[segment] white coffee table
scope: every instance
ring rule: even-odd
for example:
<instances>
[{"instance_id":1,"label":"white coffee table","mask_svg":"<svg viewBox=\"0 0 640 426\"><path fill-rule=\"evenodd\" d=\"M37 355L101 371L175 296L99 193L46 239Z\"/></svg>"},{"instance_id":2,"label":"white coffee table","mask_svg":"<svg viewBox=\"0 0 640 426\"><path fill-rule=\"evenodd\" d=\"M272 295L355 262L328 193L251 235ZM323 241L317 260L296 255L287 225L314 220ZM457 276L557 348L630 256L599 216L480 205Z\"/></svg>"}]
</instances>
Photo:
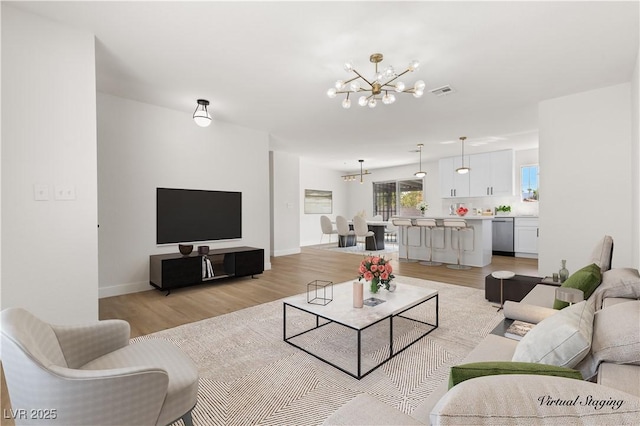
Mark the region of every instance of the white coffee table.
<instances>
[{"instance_id":1,"label":"white coffee table","mask_svg":"<svg viewBox=\"0 0 640 426\"><path fill-rule=\"evenodd\" d=\"M373 296L365 290L365 299L372 297L385 301L375 306L353 307L352 281L334 285L332 301L326 305L308 304L306 294L290 297L283 300L283 337L284 341L298 348L357 379L361 379L430 333L438 327L438 291L410 285L399 282L395 292L389 292L383 289ZM342 336L345 330L339 330L326 334L326 325L340 326L355 332L355 339L347 341L355 343L356 371L351 371L335 362L326 358L333 353L322 354L323 346ZM363 365L363 332L378 324L384 324L385 321L389 326L384 328L388 334L388 342L377 351L376 360L370 368ZM394 341L394 321L412 321L429 330L421 329L405 341ZM314 316L316 321L307 321L308 326L301 326L298 320L295 324L290 318L295 313L303 313L302 317ZM430 301L434 301L434 310L431 315L427 315L420 309L415 309ZM297 325L298 329L291 335L287 335L287 329ZM429 318L423 317L431 317L433 322L429 322ZM288 325L288 318L292 322Z\"/></svg>"}]
</instances>

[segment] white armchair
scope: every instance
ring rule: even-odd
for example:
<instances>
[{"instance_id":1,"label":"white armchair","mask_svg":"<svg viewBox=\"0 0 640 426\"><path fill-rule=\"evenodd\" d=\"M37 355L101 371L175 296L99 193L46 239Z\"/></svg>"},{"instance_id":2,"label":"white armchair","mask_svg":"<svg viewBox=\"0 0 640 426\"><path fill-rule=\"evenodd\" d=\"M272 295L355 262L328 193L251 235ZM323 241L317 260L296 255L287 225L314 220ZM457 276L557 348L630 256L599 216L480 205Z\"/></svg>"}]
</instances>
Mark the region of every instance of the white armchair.
<instances>
[{"instance_id":1,"label":"white armchair","mask_svg":"<svg viewBox=\"0 0 640 426\"><path fill-rule=\"evenodd\" d=\"M171 343L158 339L151 339L129 344L130 328L127 322L119 320L107 320L79 326L60 326L47 324L20 307L2 310L2 362L12 407L25 410L25 415L16 418L16 424L107 425L167 425L181 418L187 426L191 425L191 410L196 404L198 388L198 371L192 360Z\"/></svg>"}]
</instances>

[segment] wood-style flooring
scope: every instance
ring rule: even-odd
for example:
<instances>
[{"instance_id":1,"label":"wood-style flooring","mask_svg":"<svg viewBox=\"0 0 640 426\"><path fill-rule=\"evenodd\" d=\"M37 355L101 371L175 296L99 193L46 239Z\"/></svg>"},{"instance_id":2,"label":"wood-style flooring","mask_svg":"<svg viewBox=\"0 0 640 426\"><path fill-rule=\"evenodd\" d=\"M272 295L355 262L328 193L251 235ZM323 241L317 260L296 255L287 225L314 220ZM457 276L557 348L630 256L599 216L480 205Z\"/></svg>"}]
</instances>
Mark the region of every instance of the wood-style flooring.
<instances>
[{"instance_id":1,"label":"wood-style flooring","mask_svg":"<svg viewBox=\"0 0 640 426\"><path fill-rule=\"evenodd\" d=\"M155 290L100 299L99 304L99 319L122 319L130 322L132 338L143 335L212 317L297 294L305 292L307 283L317 279L329 280L337 283L355 279L362 256L341 253L312 247L304 247L300 254L271 258L271 269L253 279L245 278L222 280L214 283L173 290L169 297L162 292ZM395 274L437 281L483 289L485 276L496 270L510 270L522 275L537 276L537 259L494 256L490 266L459 271L449 269L444 265L436 267L423 266L418 263L398 263L398 253L386 257L391 259ZM8 412L10 405L3 374L1 391L2 396L1 407ZM2 418L0 424L10 426L14 424L12 420Z\"/></svg>"},{"instance_id":2,"label":"wood-style flooring","mask_svg":"<svg viewBox=\"0 0 640 426\"><path fill-rule=\"evenodd\" d=\"M245 278L222 280L213 283L173 290L169 296L157 290L99 299L99 319L123 319L130 323L132 337L143 335L208 318L305 292L307 283L317 279L329 280L338 283L357 278L357 269L362 257L357 255L341 253L312 247L303 247L300 254L271 258L271 269L253 279ZM445 265L434 267L413 263L398 262L398 256L396 252L391 258L395 274L484 289L485 276L496 270L510 270L518 274L537 276L537 259L493 256L492 264L485 267L459 271L448 269Z\"/></svg>"}]
</instances>

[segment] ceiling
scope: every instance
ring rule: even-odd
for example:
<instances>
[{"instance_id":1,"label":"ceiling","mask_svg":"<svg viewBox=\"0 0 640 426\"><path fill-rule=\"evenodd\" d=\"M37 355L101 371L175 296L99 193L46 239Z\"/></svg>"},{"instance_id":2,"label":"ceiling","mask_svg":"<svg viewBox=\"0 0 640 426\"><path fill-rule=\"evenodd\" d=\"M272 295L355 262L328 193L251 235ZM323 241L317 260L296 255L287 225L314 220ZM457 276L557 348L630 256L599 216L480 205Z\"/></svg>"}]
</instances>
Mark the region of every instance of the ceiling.
<instances>
[{"instance_id":1,"label":"ceiling","mask_svg":"<svg viewBox=\"0 0 640 426\"><path fill-rule=\"evenodd\" d=\"M422 162L460 153L459 136L468 136L465 152L483 152L506 148L525 149L538 147L537 106L543 100L630 81L638 52L639 12L638 1L536 2L396 2L62 2L48 1L11 3L16 7L96 34L97 85L99 91L193 114L198 97L208 99L214 120L219 120L269 132L272 148L310 158L319 165L343 171L359 170L358 159L365 159L365 169L418 163L417 143L424 143ZM396 70L404 69L413 58L421 61L420 69L401 78L408 86L421 79L427 84L423 98L400 93L393 105L379 105L374 109L359 107L354 97L351 109L342 109L341 98L329 99L325 93L338 79L350 79L342 64L351 60L357 70L370 77L374 72L368 56L376 51L384 54L382 65L393 65ZM429 90L450 84L455 93L440 97L430 94Z\"/></svg>"}]
</instances>

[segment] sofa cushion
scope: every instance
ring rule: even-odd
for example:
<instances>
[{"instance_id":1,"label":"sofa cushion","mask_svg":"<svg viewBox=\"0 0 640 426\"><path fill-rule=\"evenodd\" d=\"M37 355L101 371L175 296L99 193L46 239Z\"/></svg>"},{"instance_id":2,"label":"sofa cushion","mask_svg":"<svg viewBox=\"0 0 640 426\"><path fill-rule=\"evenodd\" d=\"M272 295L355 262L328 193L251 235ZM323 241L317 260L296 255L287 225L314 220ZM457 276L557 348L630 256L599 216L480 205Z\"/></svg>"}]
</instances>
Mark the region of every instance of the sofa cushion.
<instances>
[{"instance_id":1,"label":"sofa cushion","mask_svg":"<svg viewBox=\"0 0 640 426\"><path fill-rule=\"evenodd\" d=\"M477 425L481 424L500 425L563 425L567 424L598 425L605 424L614 425L637 425L640 414L640 399L630 394L593 383L561 377L550 377L530 375L509 375L505 376L486 376L464 382L453 388L439 401L430 414L430 423L436 425Z\"/></svg>"},{"instance_id":2,"label":"sofa cushion","mask_svg":"<svg viewBox=\"0 0 640 426\"><path fill-rule=\"evenodd\" d=\"M482 362L465 364L452 367L450 373L449 388L453 387L466 380L484 376L507 374L522 374L545 375L565 377L583 380L582 374L579 371L568 368L550 365L534 363L516 362L497 362Z\"/></svg>"},{"instance_id":3,"label":"sofa cushion","mask_svg":"<svg viewBox=\"0 0 640 426\"><path fill-rule=\"evenodd\" d=\"M577 271L568 278L561 286L561 287L578 289L583 291L585 300L589 298L602 281L602 274L598 265L594 263ZM553 306L554 309L563 309L570 305L566 302L555 299Z\"/></svg>"},{"instance_id":4,"label":"sofa cushion","mask_svg":"<svg viewBox=\"0 0 640 426\"><path fill-rule=\"evenodd\" d=\"M604 362L598 367L597 382L598 384L623 391L634 395L640 398L640 367L635 365L619 364Z\"/></svg>"},{"instance_id":5,"label":"sofa cushion","mask_svg":"<svg viewBox=\"0 0 640 426\"><path fill-rule=\"evenodd\" d=\"M564 309L540 322L527 333L517 345L512 361L521 362L530 362L555 365L571 368L575 366L586 356L591 346L594 312L593 304L583 301Z\"/></svg>"},{"instance_id":6,"label":"sofa cushion","mask_svg":"<svg viewBox=\"0 0 640 426\"><path fill-rule=\"evenodd\" d=\"M596 311L604 306L605 299L610 298L619 298L640 299L640 274L637 269L629 268L614 268L603 273L601 285L595 290L594 294Z\"/></svg>"},{"instance_id":7,"label":"sofa cushion","mask_svg":"<svg viewBox=\"0 0 640 426\"><path fill-rule=\"evenodd\" d=\"M611 267L612 258L613 254L613 246L614 248L613 240L611 236L605 235L598 243L594 248L589 261L599 266L602 272L608 271Z\"/></svg>"}]
</instances>

